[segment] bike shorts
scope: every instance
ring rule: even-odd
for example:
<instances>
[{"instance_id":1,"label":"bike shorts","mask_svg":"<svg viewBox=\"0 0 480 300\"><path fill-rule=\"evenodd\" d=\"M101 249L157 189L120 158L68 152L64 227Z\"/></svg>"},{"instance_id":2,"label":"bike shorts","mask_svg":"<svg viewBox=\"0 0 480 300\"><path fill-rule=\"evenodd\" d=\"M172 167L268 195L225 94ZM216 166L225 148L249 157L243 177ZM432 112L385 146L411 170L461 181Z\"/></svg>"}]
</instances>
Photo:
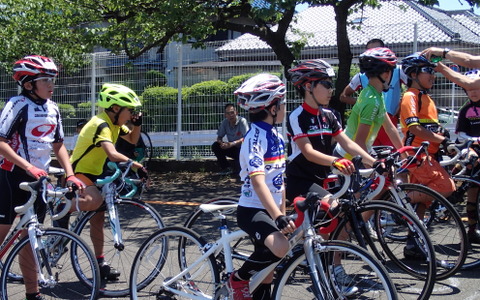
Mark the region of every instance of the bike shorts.
<instances>
[{"instance_id":1,"label":"bike shorts","mask_svg":"<svg viewBox=\"0 0 480 300\"><path fill-rule=\"evenodd\" d=\"M31 193L23 190L18 187L21 182L32 182L36 180L21 169L17 167L12 171L8 171L0 169L0 212L0 224L7 225L12 225L17 215L14 209L18 206L25 204L30 197ZM38 218L39 222L43 223L46 211L46 206L42 199L38 198L34 205L34 208Z\"/></svg>"},{"instance_id":2,"label":"bike shorts","mask_svg":"<svg viewBox=\"0 0 480 300\"><path fill-rule=\"evenodd\" d=\"M307 180L304 178L299 178L291 176L287 176L286 181L286 190L287 206L290 206L293 202L296 196L301 196L305 197L308 192L314 192L318 194L322 198L330 194L330 193L318 184L314 182Z\"/></svg>"},{"instance_id":3,"label":"bike shorts","mask_svg":"<svg viewBox=\"0 0 480 300\"><path fill-rule=\"evenodd\" d=\"M254 241L255 246L260 247L265 247L264 240L271 234L279 230L274 221L270 216L267 211L263 209L238 206L237 209L237 221L239 228L245 231Z\"/></svg>"}]
</instances>

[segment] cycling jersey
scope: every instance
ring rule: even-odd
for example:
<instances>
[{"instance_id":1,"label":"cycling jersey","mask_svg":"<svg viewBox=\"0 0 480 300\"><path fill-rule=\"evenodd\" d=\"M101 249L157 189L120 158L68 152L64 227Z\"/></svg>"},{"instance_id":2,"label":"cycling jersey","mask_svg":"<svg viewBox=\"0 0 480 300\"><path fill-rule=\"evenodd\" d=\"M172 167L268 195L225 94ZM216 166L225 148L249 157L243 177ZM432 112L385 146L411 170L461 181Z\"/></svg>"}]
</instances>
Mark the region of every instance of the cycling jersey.
<instances>
[{"instance_id":1,"label":"cycling jersey","mask_svg":"<svg viewBox=\"0 0 480 300\"><path fill-rule=\"evenodd\" d=\"M469 136L476 137L480 136L480 102L474 102L470 100L465 103L465 105L460 109L459 113L455 133L463 132Z\"/></svg>"},{"instance_id":2,"label":"cycling jersey","mask_svg":"<svg viewBox=\"0 0 480 300\"><path fill-rule=\"evenodd\" d=\"M373 143L377 136L379 130L383 124L386 113L382 92L377 91L373 86L369 85L362 90L356 102L351 111L351 113L347 121L345 132L348 137L354 141L360 124L365 124L371 126L365 142L368 151L370 150ZM338 143L335 149L342 157L351 158L351 157Z\"/></svg>"},{"instance_id":3,"label":"cycling jersey","mask_svg":"<svg viewBox=\"0 0 480 300\"><path fill-rule=\"evenodd\" d=\"M332 142L332 138L343 131L337 119L331 110L324 108L320 110L310 107L308 104L304 103L289 114L287 127L288 133L288 137L290 141L291 153L289 153L289 161L286 172L288 179L292 176L303 178L310 181L315 181L321 185L324 178L326 178L330 172L330 167L322 166L307 160L295 142L299 138L307 137L312 145L313 149L328 155L332 155L333 151Z\"/></svg>"},{"instance_id":4,"label":"cycling jersey","mask_svg":"<svg viewBox=\"0 0 480 300\"><path fill-rule=\"evenodd\" d=\"M113 124L106 112L103 112L98 115L93 117L83 128L80 133L76 144L70 159L75 173L80 173L96 175L100 175L103 173L104 165L108 157L106 153L101 146L101 142L108 142L114 145L120 135L126 134L130 131L125 125L121 126Z\"/></svg>"},{"instance_id":5,"label":"cycling jersey","mask_svg":"<svg viewBox=\"0 0 480 300\"><path fill-rule=\"evenodd\" d=\"M415 125L419 125L434 133L438 133L441 127L438 121L437 109L434 102L427 93L426 93L414 88L409 88L403 96L401 104L400 117L401 124L404 137L404 145L409 146L420 146L424 139L417 137L409 131L409 127ZM428 148L428 152L432 154L438 153L439 143L430 142L430 146Z\"/></svg>"},{"instance_id":6,"label":"cycling jersey","mask_svg":"<svg viewBox=\"0 0 480 300\"><path fill-rule=\"evenodd\" d=\"M241 194L239 202L240 206L256 208L264 208L251 183L250 177L259 174L264 174L266 184L276 203L279 207L282 203L282 196L284 188L283 181L283 175L285 168L285 146L283 138L278 133L275 127L265 122L254 122L245 137L240 150L240 163L241 167L240 176L244 182L241 189Z\"/></svg>"},{"instance_id":7,"label":"cycling jersey","mask_svg":"<svg viewBox=\"0 0 480 300\"><path fill-rule=\"evenodd\" d=\"M9 144L14 151L20 156L36 167L47 171L51 160L52 143L64 142L64 134L59 111L57 104L49 99L42 105L36 103L23 94L12 98L7 102L0 116L0 137L7 139ZM5 170L10 171L14 170L14 164L1 156L0 167Z\"/></svg>"},{"instance_id":8,"label":"cycling jersey","mask_svg":"<svg viewBox=\"0 0 480 300\"><path fill-rule=\"evenodd\" d=\"M395 115L398 113L401 100L401 83L407 84L408 78L402 70L400 65L397 65L393 72L388 91L383 93L386 110L390 115ZM357 73L352 79L349 84L350 88L355 91L356 91L367 86L369 81L367 76L363 73Z\"/></svg>"}]
</instances>

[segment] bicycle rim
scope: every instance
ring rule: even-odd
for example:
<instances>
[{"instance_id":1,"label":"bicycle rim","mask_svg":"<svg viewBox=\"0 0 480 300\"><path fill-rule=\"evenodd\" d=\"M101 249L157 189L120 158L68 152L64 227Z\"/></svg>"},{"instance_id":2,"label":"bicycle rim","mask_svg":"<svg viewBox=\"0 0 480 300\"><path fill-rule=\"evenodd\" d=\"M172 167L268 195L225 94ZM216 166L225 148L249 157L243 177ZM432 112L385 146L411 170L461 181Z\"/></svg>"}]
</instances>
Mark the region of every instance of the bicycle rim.
<instances>
[{"instance_id":1,"label":"bicycle rim","mask_svg":"<svg viewBox=\"0 0 480 300\"><path fill-rule=\"evenodd\" d=\"M45 282L37 281L40 287L40 291L45 299L97 299L100 286L99 268L94 254L82 239L68 231L61 229L48 229L43 231L41 235L37 237L39 241L46 248L38 252L41 269ZM25 284L26 279L19 281L13 281L9 279L8 273L22 274L20 268L26 250L31 253L31 247L27 236L14 247L5 261L4 266L6 272L3 272L0 280L1 286L2 300L13 299L21 299L25 298ZM59 244L55 241L63 241ZM76 248L73 254L72 248Z\"/></svg>"},{"instance_id":2,"label":"bicycle rim","mask_svg":"<svg viewBox=\"0 0 480 300\"><path fill-rule=\"evenodd\" d=\"M387 272L380 263L364 250L350 243L339 241L323 241L316 244L313 250L314 266L316 272L323 275L311 277L309 268L304 252L300 251L287 261L276 280L273 296L274 300L285 299L343 299L347 298L358 299L397 299L395 288ZM344 271L341 278L333 272L334 259L340 261ZM311 282L316 278L326 278L321 282Z\"/></svg>"},{"instance_id":3,"label":"bicycle rim","mask_svg":"<svg viewBox=\"0 0 480 300\"><path fill-rule=\"evenodd\" d=\"M381 260L383 264L388 271L391 278L397 287L398 298L411 300L416 299L428 299L433 289L435 282L436 266L434 262L435 253L431 242L425 229L418 219L404 209L394 204L384 201L368 201L357 207L355 213L358 219L361 219L363 215L368 214L374 217L373 227L377 236L374 238L371 237L364 226L362 227L358 224L350 225L350 216L343 219L331 237L332 240L339 239L345 239L357 245L367 244L369 251L374 254L377 259ZM421 245L429 259L423 261L404 259L404 249L406 245L406 239L390 239L389 237L393 232L395 236L408 236L410 229L414 229L415 241ZM386 214L391 218L401 220L401 222L394 224L385 222ZM361 236L359 237L350 229L352 226L360 227Z\"/></svg>"},{"instance_id":4,"label":"bicycle rim","mask_svg":"<svg viewBox=\"0 0 480 300\"><path fill-rule=\"evenodd\" d=\"M435 255L437 262L437 272L436 276L437 280L442 280L451 277L461 268L465 261L467 254L467 247L468 247L465 228L460 216L454 207L441 195L428 187L416 184L401 184L397 187L408 197L427 197L432 200L432 204L427 208L424 219L430 238L435 249ZM408 202L404 201L404 205L412 205ZM392 200L392 198L386 200Z\"/></svg>"},{"instance_id":5,"label":"bicycle rim","mask_svg":"<svg viewBox=\"0 0 480 300\"><path fill-rule=\"evenodd\" d=\"M96 215L100 215L105 214L103 235L104 241L104 257L109 266L119 271L121 276L114 280L108 280L104 278L102 281L102 288L100 295L115 297L120 297L128 295L129 286L128 285L131 268L135 256L141 244L152 234L157 230L164 227L163 221L158 213L153 207L146 203L139 201L123 199L116 204L124 245L123 249L115 247L110 223L108 217L104 211L91 212L85 215L75 230L87 243L94 250L92 240L90 234L92 229L89 221Z\"/></svg>"},{"instance_id":6,"label":"bicycle rim","mask_svg":"<svg viewBox=\"0 0 480 300\"><path fill-rule=\"evenodd\" d=\"M133 299L159 299L171 297L175 299L189 299L193 296L200 296L213 297L218 289L220 280L215 258L212 254L194 265L204 253L206 242L194 232L186 228L180 227L167 227L156 232L147 239L140 248L133 263L130 279L130 294ZM170 283L165 283L174 277L178 277ZM187 271L181 276L176 276L185 270ZM183 292L190 296L179 295ZM163 251L166 247L169 251Z\"/></svg>"}]
</instances>

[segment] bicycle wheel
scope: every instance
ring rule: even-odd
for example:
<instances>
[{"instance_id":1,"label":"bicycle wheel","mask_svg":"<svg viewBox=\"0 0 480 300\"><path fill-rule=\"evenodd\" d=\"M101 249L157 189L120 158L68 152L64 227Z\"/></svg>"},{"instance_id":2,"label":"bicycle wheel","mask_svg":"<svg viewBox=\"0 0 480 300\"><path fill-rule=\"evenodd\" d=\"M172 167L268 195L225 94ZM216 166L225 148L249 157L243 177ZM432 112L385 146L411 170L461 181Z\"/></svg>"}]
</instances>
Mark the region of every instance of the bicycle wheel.
<instances>
[{"instance_id":1,"label":"bicycle wheel","mask_svg":"<svg viewBox=\"0 0 480 300\"><path fill-rule=\"evenodd\" d=\"M221 237L219 228L220 222L218 218L212 213L205 213L199 208L198 208L192 212L185 223L184 226L193 230L208 242L214 242ZM232 249L232 255L234 266L235 268L239 268L250 255L253 251L253 243L249 237L245 237L236 241L231 245ZM234 231L239 230L236 220L236 209L226 209L221 211L226 217L230 231ZM238 199L226 197L211 200L207 202L208 204L224 205L238 204ZM225 267L223 254L219 253L217 257L217 262L222 269Z\"/></svg>"},{"instance_id":2,"label":"bicycle wheel","mask_svg":"<svg viewBox=\"0 0 480 300\"><path fill-rule=\"evenodd\" d=\"M419 197L432 199L432 203L425 212L424 223L427 227L428 232L435 249L435 256L437 260L437 272L436 276L437 280L443 280L455 274L464 264L467 254L468 241L467 240L465 227L456 209L449 203L447 199L437 192L425 186L417 184L400 184L397 191L387 191L381 198L389 201L394 202L396 196L392 193L397 193L405 206L410 204L411 197Z\"/></svg>"},{"instance_id":3,"label":"bicycle wheel","mask_svg":"<svg viewBox=\"0 0 480 300\"><path fill-rule=\"evenodd\" d=\"M38 250L37 256L41 270L42 275L44 280L37 278L40 291L45 299L97 299L100 286L100 281L99 268L94 254L81 238L75 234L63 229L47 229L45 230L37 229L37 242L46 248ZM0 291L3 300L12 299L25 299L25 289L24 280L11 280L9 274L22 274L21 270L23 258L27 250L31 255L31 245L27 236L20 240L11 251L4 263L4 270L0 279L1 286Z\"/></svg>"},{"instance_id":4,"label":"bicycle wheel","mask_svg":"<svg viewBox=\"0 0 480 300\"><path fill-rule=\"evenodd\" d=\"M130 293L131 299L190 299L194 296L214 297L220 282L219 272L214 255L200 259L209 246L198 234L188 228L180 227L166 227L152 234L141 246L134 260L130 277ZM165 247L169 251L163 251Z\"/></svg>"},{"instance_id":5,"label":"bicycle wheel","mask_svg":"<svg viewBox=\"0 0 480 300\"><path fill-rule=\"evenodd\" d=\"M314 243L313 254L315 261L312 266L318 274L323 274L321 282L315 283L316 279L311 278L311 271L304 252L299 250L288 260L276 278L272 299L278 300L283 299L344 299L342 292L348 287L356 287L356 293L347 297L357 299L397 299L395 288L385 268L365 250L348 242L340 241L323 241ZM341 279L333 270L333 259L340 257L344 272Z\"/></svg>"},{"instance_id":6,"label":"bicycle wheel","mask_svg":"<svg viewBox=\"0 0 480 300\"><path fill-rule=\"evenodd\" d=\"M351 207L332 234L330 238L334 240L347 240L360 245L366 245L373 254L384 264L397 288L398 298L403 299L428 299L435 284L436 266L434 262L435 252L426 230L418 218L404 209L392 203L384 201L368 201ZM426 260L420 260L403 259L407 239L391 239L392 232L396 236L406 236L410 234L415 241L419 245L426 256ZM376 238L371 237L362 219L364 215L373 216L373 227L376 233ZM395 223L386 220L397 220ZM356 221L352 221L354 217Z\"/></svg>"},{"instance_id":7,"label":"bicycle wheel","mask_svg":"<svg viewBox=\"0 0 480 300\"><path fill-rule=\"evenodd\" d=\"M94 212L90 212L84 215L75 227L74 231L82 237L93 250L94 250L91 235L91 230L97 230L90 227L90 219L96 215L101 214L105 216L103 232L105 260L109 266L119 271L121 276L114 280L103 280L103 285L100 294L106 296L120 297L128 295L128 277L130 273L133 260L141 244L153 233L157 230L164 227L164 224L159 213L150 205L141 201L130 200L126 199L118 199L116 204L124 245L123 250L120 246L115 248L111 225L104 207Z\"/></svg>"},{"instance_id":8,"label":"bicycle wheel","mask_svg":"<svg viewBox=\"0 0 480 300\"><path fill-rule=\"evenodd\" d=\"M138 141L136 148L135 146L136 159L134 159L140 162L145 166L147 166L149 161L151 160L153 155L153 151L152 142L150 137L147 132L141 131L140 136L139 143Z\"/></svg>"}]
</instances>

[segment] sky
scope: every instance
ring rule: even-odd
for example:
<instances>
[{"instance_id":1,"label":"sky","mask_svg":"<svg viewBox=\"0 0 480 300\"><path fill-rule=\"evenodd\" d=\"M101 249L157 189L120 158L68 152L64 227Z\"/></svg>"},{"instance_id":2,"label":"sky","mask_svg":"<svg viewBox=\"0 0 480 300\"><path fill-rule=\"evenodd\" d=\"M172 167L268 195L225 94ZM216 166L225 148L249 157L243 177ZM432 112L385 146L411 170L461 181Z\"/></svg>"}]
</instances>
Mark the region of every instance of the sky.
<instances>
[{"instance_id":1,"label":"sky","mask_svg":"<svg viewBox=\"0 0 480 300\"><path fill-rule=\"evenodd\" d=\"M469 9L470 7L466 1L462 0L461 1L457 0L438 0L440 5L437 7L443 10L454 10ZM475 7L474 6L474 11L476 14L480 14L480 9Z\"/></svg>"},{"instance_id":2,"label":"sky","mask_svg":"<svg viewBox=\"0 0 480 300\"><path fill-rule=\"evenodd\" d=\"M439 6L433 6L439 8L443 10L456 10L469 9L470 7L466 1L464 0L438 0L439 2ZM309 6L307 5L303 4L297 6L297 11L301 11ZM479 15L480 15L480 9L474 7L474 12Z\"/></svg>"}]
</instances>

